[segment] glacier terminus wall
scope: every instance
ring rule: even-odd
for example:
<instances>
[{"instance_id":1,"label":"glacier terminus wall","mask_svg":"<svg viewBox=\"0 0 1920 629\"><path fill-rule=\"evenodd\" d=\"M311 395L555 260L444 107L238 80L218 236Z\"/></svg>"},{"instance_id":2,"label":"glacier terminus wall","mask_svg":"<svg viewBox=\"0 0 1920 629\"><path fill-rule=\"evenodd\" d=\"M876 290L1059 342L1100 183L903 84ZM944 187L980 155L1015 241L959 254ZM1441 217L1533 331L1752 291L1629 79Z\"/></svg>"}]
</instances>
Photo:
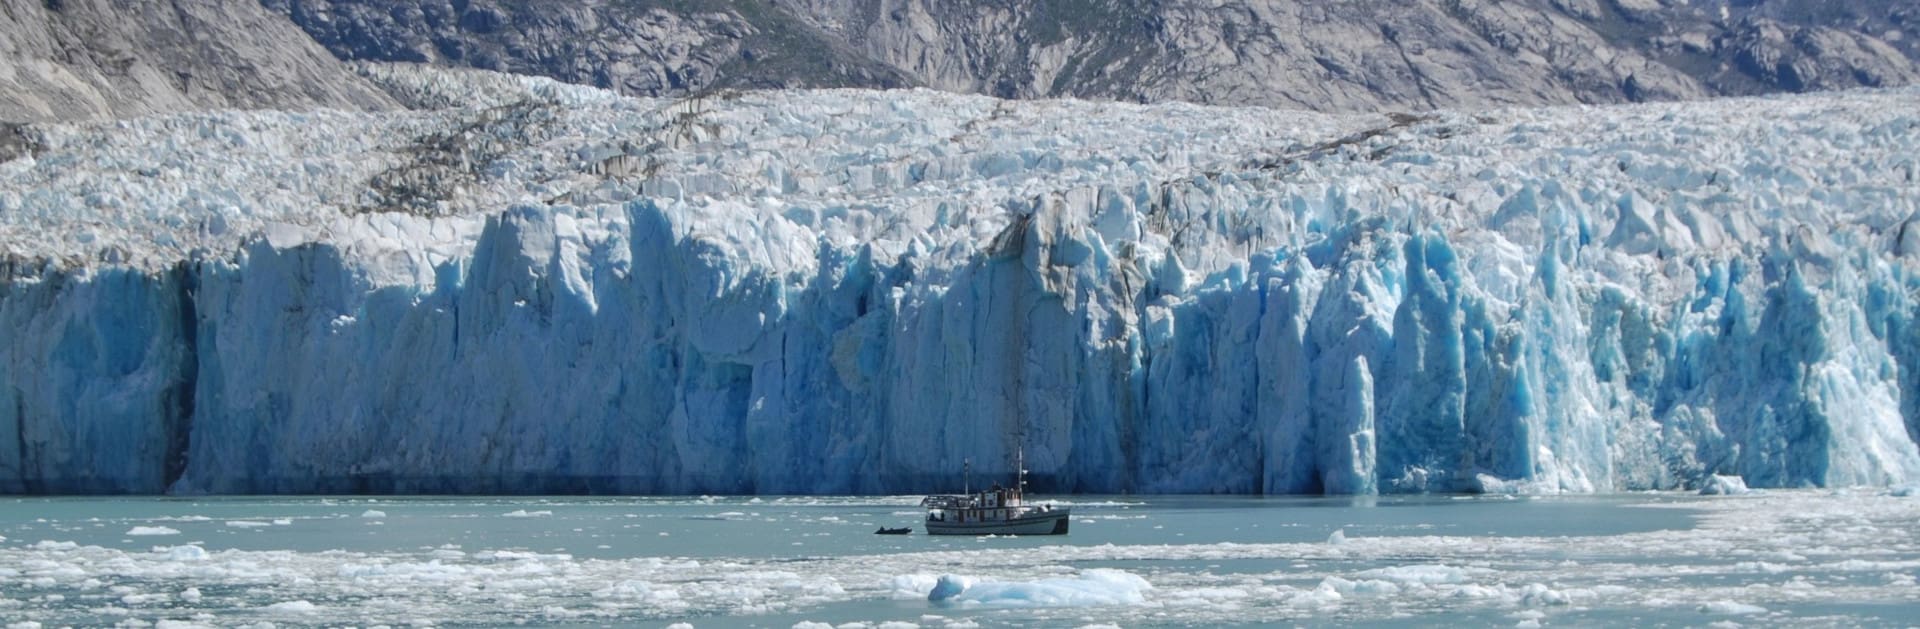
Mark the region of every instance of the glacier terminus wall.
<instances>
[{"instance_id":1,"label":"glacier terminus wall","mask_svg":"<svg viewBox=\"0 0 1920 629\"><path fill-rule=\"evenodd\" d=\"M1262 493L1588 492L1695 487L1719 473L1762 487L1906 485L1920 481L1920 91L1897 90L1643 106L1352 116L1193 106L1009 101L917 91L760 91L683 101L634 99L531 79L371 67L361 70L423 108L403 113L214 112L30 129L32 145L0 170L0 492L263 493L340 492L869 493L952 490L964 461L978 474L1005 474L1020 447L1041 491Z\"/></svg>"}]
</instances>

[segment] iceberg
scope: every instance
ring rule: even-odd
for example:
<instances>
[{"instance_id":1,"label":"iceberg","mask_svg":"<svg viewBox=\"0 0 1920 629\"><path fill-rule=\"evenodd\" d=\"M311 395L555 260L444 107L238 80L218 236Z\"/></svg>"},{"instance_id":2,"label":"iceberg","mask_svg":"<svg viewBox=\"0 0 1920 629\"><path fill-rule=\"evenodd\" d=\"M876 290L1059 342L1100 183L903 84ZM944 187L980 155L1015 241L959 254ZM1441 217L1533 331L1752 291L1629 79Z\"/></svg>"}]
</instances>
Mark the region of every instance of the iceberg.
<instances>
[{"instance_id":1,"label":"iceberg","mask_svg":"<svg viewBox=\"0 0 1920 629\"><path fill-rule=\"evenodd\" d=\"M36 125L35 150L0 169L0 493L556 492L749 494L925 492L944 488L968 457L981 474L1011 474L1012 452L1023 447L1038 491L1369 494L1438 491L1594 492L1687 488L1736 475L1755 488L1920 483L1920 184L1914 180L1920 91L1906 89L1652 105L1340 116L1248 108L1004 100L921 91L767 91L688 101L635 99L534 79L371 66L371 78L470 106L396 113L209 112L91 125Z\"/></svg>"},{"instance_id":2,"label":"iceberg","mask_svg":"<svg viewBox=\"0 0 1920 629\"><path fill-rule=\"evenodd\" d=\"M1152 585L1137 575L1118 569L1094 568L1072 577L1047 578L1024 582L1005 582L942 574L926 596L926 600L939 606L1030 607L1083 607L1145 604L1145 591L1152 589Z\"/></svg>"},{"instance_id":3,"label":"iceberg","mask_svg":"<svg viewBox=\"0 0 1920 629\"><path fill-rule=\"evenodd\" d=\"M1699 491L1700 495L1745 495L1755 493L1753 489L1748 488L1740 477L1734 476L1715 475L1705 481Z\"/></svg>"}]
</instances>

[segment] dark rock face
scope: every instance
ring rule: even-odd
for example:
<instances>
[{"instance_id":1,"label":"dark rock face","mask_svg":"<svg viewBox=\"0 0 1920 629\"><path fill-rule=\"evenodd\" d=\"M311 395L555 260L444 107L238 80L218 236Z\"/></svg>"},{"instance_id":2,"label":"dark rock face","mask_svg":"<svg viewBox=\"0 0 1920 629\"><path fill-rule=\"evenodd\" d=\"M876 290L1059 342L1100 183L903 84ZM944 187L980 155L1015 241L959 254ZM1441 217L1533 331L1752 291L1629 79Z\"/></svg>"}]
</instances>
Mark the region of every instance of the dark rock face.
<instances>
[{"instance_id":1,"label":"dark rock face","mask_svg":"<svg viewBox=\"0 0 1920 629\"><path fill-rule=\"evenodd\" d=\"M1919 78L1910 16L1920 15L1920 0L1889 0L1684 2L1675 0L1414 0L1402 2L1223 2L1124 0L994 4L892 0L852 3L835 0L783 0L786 7L936 88L1027 96L1059 96L1293 106L1327 110L1621 102L1912 83Z\"/></svg>"},{"instance_id":2,"label":"dark rock face","mask_svg":"<svg viewBox=\"0 0 1920 629\"><path fill-rule=\"evenodd\" d=\"M1661 100L1913 83L1920 77L1915 61L1920 0L1410 0L1397 2L1132 0L973 0L587 0L561 3L493 0L261 0L266 7L287 15L341 58L428 62L536 74L643 95L672 96L725 87L920 86L1017 98L1062 96L1139 101L1171 100L1348 110Z\"/></svg>"},{"instance_id":3,"label":"dark rock face","mask_svg":"<svg viewBox=\"0 0 1920 629\"><path fill-rule=\"evenodd\" d=\"M577 2L524 2L512 0L261 0L267 8L286 14L341 58L445 64L543 76L643 95L671 95L724 87L903 87L913 84L907 76L860 53L795 16L758 2L586 0Z\"/></svg>"},{"instance_id":4,"label":"dark rock face","mask_svg":"<svg viewBox=\"0 0 1920 629\"><path fill-rule=\"evenodd\" d=\"M1640 101L1910 84L1920 79L1920 0L1408 0L1395 2L1222 0L576 0L25 0L0 3L0 121L97 119L201 108L387 108L395 103L355 75L341 60L419 62L539 75L641 95L680 96L727 88L920 86L1014 98L1056 97L1265 105L1339 111Z\"/></svg>"},{"instance_id":5,"label":"dark rock face","mask_svg":"<svg viewBox=\"0 0 1920 629\"><path fill-rule=\"evenodd\" d=\"M0 3L0 120L35 121L100 119L215 107L293 109L317 108L378 109L395 107L393 101L359 77L300 30L252 0L11 0Z\"/></svg>"}]
</instances>

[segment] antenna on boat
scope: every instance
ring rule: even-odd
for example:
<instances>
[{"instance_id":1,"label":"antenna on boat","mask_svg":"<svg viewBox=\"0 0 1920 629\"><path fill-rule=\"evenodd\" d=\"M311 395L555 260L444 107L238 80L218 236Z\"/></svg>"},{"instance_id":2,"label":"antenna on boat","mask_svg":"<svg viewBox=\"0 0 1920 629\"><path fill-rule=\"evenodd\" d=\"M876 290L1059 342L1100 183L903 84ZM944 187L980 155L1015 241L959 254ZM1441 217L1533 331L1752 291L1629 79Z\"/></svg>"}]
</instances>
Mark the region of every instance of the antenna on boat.
<instances>
[{"instance_id":1,"label":"antenna on boat","mask_svg":"<svg viewBox=\"0 0 1920 629\"><path fill-rule=\"evenodd\" d=\"M1024 447L1020 446L1017 450L1016 466L1017 470L1017 493L1023 497L1025 488L1027 484L1026 478L1027 470L1024 464Z\"/></svg>"},{"instance_id":2,"label":"antenna on boat","mask_svg":"<svg viewBox=\"0 0 1920 629\"><path fill-rule=\"evenodd\" d=\"M963 494L970 494L970 458L963 459Z\"/></svg>"}]
</instances>

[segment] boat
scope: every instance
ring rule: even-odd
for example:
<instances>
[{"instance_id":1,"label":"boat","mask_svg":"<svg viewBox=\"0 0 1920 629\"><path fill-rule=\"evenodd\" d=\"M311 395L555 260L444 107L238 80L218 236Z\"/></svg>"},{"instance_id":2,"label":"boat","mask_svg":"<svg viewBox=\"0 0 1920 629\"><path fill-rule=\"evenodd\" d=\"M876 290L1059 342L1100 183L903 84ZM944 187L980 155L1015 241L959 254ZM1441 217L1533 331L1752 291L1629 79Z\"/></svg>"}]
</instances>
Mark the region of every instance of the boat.
<instances>
[{"instance_id":1,"label":"boat","mask_svg":"<svg viewBox=\"0 0 1920 629\"><path fill-rule=\"evenodd\" d=\"M886 535L905 535L911 533L912 528L908 527L890 528L886 527L882 527L875 531L875 534Z\"/></svg>"},{"instance_id":2,"label":"boat","mask_svg":"<svg viewBox=\"0 0 1920 629\"><path fill-rule=\"evenodd\" d=\"M920 503L927 508L926 528L929 535L1057 535L1069 533L1070 509L1048 503L1030 504L1025 500L1024 491L1026 485L1023 450L1016 464L1018 478L1015 487L1004 488L997 484L981 492L971 492L969 480L962 495L929 495Z\"/></svg>"}]
</instances>

